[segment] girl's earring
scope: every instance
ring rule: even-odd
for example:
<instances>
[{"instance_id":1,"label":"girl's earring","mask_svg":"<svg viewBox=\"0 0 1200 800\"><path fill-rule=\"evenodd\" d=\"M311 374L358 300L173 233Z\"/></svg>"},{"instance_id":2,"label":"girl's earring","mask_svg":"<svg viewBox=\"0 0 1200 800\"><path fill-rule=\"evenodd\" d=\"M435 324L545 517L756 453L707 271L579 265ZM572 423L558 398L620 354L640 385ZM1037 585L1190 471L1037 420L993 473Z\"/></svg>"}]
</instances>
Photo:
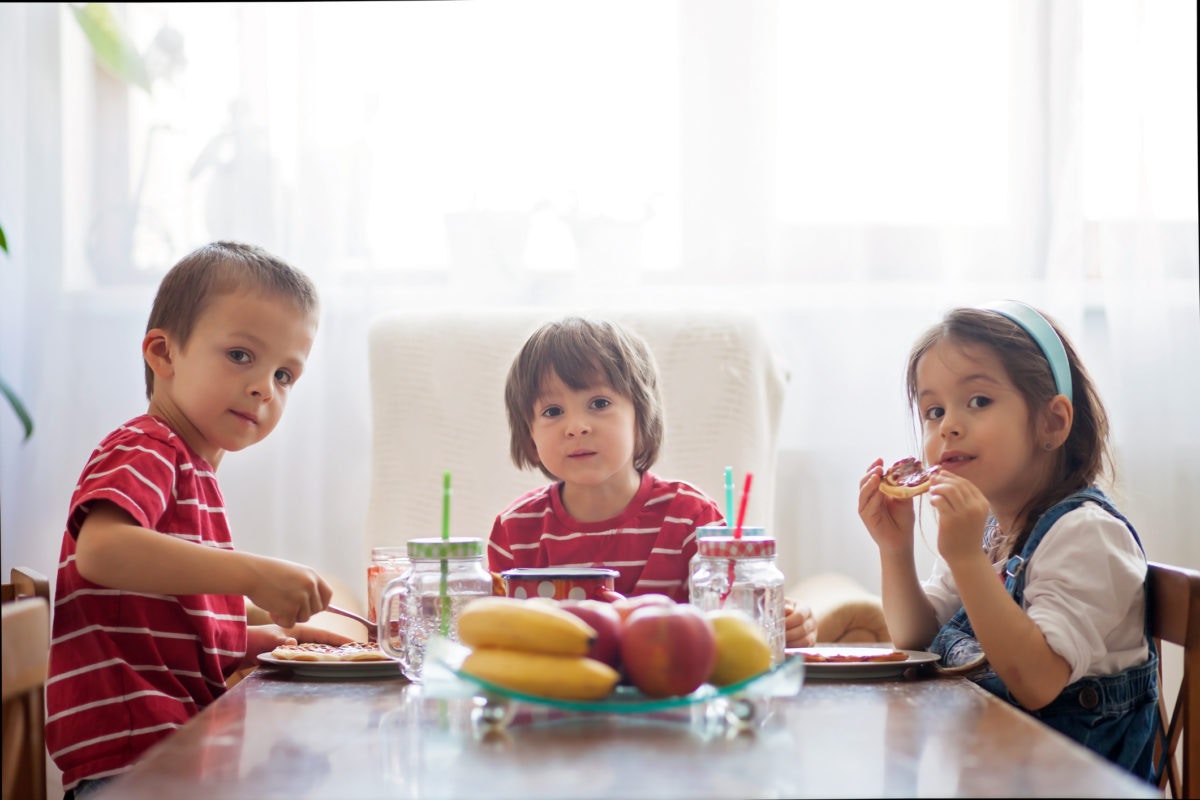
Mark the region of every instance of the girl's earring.
<instances>
[{"instance_id":1,"label":"girl's earring","mask_svg":"<svg viewBox=\"0 0 1200 800\"><path fill-rule=\"evenodd\" d=\"M1046 451L1050 451L1054 449L1054 447L1053 443L1048 441L1044 443L1044 450Z\"/></svg>"}]
</instances>

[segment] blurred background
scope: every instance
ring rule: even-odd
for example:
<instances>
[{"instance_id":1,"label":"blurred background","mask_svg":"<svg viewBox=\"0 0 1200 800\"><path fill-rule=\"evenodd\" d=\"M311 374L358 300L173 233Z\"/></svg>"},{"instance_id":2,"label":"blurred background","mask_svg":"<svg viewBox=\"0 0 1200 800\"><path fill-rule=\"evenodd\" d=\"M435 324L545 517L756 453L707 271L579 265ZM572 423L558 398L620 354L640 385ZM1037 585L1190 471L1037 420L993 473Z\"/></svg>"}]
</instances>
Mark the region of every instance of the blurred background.
<instances>
[{"instance_id":1,"label":"blurred background","mask_svg":"<svg viewBox=\"0 0 1200 800\"><path fill-rule=\"evenodd\" d=\"M237 547L312 564L363 592L371 430L366 334L371 318L399 309L541 307L549 318L581 306L753 308L789 373L772 520L790 582L821 571L841 571L878 590L878 554L856 515L857 480L871 460L916 453L917 436L904 399L904 362L913 339L950 307L1012 296L1040 306L1063 325L1085 358L1111 414L1118 469L1114 494L1154 559L1200 567L1200 413L1200 293L1197 222L1196 4L1190 0L811 2L780 0L497 0L486 3L0 4L0 217L8 252L0 255L0 376L30 412L33 434L0 404L0 518L4 574L20 563L54 576L68 500L85 459L104 433L145 410L140 343L156 284L168 267L199 244L225 237L258 243L307 271L322 291L322 324L307 372L278 430L262 444L224 459L220 471ZM925 528L922 568L932 563L933 527ZM396 519L397 540L438 531L412 531ZM440 505L440 485L428 486L430 505Z\"/></svg>"}]
</instances>

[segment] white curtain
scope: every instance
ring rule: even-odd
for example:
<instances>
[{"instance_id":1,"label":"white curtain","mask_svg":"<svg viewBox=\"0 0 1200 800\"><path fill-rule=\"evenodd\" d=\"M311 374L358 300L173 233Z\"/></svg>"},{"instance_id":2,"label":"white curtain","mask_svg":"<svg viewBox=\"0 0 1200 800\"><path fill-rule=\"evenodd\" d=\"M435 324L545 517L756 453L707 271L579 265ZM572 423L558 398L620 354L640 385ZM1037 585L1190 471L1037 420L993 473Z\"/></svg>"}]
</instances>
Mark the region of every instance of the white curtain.
<instances>
[{"instance_id":1,"label":"white curtain","mask_svg":"<svg viewBox=\"0 0 1200 800\"><path fill-rule=\"evenodd\" d=\"M321 288L324 317L309 367L278 430L263 444L224 459L221 475L239 548L311 563L363 593L371 426L366 355L367 323L383 310L510 305L544 307L548 318L579 304L734 306L758 309L789 372L774 526L790 579L835 569L878 588L877 553L854 513L857 479L870 460L914 453L916 434L904 404L902 372L910 342L948 308L1008 295L1042 306L1070 331L1109 406L1119 466L1116 494L1154 559L1199 566L1200 472L1200 299L1197 233L1195 4L1186 0L1031 2L708 0L500 0L450 3L134 4L113 7L151 74L151 91L128 86L100 68L67 5L0 5L0 219L11 253L0 256L0 374L29 406L37 429L25 443L16 417L0 407L0 506L4 572L20 563L54 574L67 501L86 456L104 433L145 408L139 342L158 277L193 246L221 237L258 242L311 273Z\"/></svg>"}]
</instances>

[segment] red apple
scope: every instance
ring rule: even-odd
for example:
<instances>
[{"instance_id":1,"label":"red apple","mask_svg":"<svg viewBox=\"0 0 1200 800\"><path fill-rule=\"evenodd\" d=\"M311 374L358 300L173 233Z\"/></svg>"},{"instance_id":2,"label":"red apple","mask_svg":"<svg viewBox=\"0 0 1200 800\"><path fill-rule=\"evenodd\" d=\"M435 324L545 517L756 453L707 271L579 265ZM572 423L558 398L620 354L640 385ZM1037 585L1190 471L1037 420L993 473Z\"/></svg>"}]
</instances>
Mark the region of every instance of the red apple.
<instances>
[{"instance_id":1,"label":"red apple","mask_svg":"<svg viewBox=\"0 0 1200 800\"><path fill-rule=\"evenodd\" d=\"M597 631L597 637L587 655L616 669L620 669L620 646L622 619L610 603L592 599L582 600L567 600L560 603L561 607L579 617Z\"/></svg>"},{"instance_id":2,"label":"red apple","mask_svg":"<svg viewBox=\"0 0 1200 800\"><path fill-rule=\"evenodd\" d=\"M621 637L621 656L625 672L635 687L648 697L667 697L687 695L696 690L710 675L716 660L716 640L713 626L702 611L690 604L652 604L635 609L625 621Z\"/></svg>"},{"instance_id":3,"label":"red apple","mask_svg":"<svg viewBox=\"0 0 1200 800\"><path fill-rule=\"evenodd\" d=\"M617 611L623 622L627 620L633 611L644 606L673 606L677 603L669 596L662 594L652 593L632 596L615 600L612 604L613 608Z\"/></svg>"}]
</instances>

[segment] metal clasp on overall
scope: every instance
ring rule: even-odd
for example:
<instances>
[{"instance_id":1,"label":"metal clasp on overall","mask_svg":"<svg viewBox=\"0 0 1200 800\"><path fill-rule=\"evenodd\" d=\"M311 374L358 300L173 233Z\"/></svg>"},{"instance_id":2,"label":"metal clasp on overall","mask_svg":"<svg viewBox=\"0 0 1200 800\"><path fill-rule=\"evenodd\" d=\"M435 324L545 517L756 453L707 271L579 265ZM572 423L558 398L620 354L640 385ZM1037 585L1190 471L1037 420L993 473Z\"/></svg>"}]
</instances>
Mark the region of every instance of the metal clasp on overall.
<instances>
[{"instance_id":1,"label":"metal clasp on overall","mask_svg":"<svg viewBox=\"0 0 1200 800\"><path fill-rule=\"evenodd\" d=\"M1027 560L1018 555L1012 557L1006 562L1005 573L1008 578L1013 579L1017 578L1024 569Z\"/></svg>"}]
</instances>

